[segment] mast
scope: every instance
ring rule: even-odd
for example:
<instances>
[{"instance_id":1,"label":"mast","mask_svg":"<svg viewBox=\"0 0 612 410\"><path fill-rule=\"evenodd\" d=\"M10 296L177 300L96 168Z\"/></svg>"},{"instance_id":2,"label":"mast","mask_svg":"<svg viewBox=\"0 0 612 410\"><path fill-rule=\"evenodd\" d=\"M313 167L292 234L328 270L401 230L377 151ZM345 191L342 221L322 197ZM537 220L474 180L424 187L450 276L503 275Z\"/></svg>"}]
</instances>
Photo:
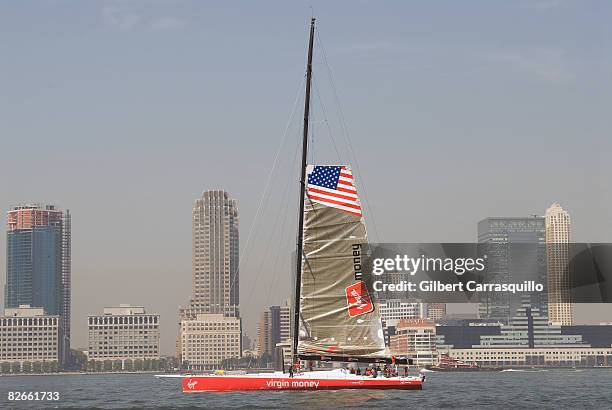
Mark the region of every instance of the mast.
<instances>
[{"instance_id":1,"label":"mast","mask_svg":"<svg viewBox=\"0 0 612 410\"><path fill-rule=\"evenodd\" d=\"M306 185L306 175L309 121L311 85L312 77L312 63L314 40L315 20L314 16L311 20L307 65L306 70L306 82L304 112L302 154L299 205L296 257L296 268L294 302L294 323L292 353L292 364L290 368L290 374L293 375L293 368L298 358L297 350L298 346L300 322L300 303L301 277L303 246L304 205Z\"/></svg>"}]
</instances>

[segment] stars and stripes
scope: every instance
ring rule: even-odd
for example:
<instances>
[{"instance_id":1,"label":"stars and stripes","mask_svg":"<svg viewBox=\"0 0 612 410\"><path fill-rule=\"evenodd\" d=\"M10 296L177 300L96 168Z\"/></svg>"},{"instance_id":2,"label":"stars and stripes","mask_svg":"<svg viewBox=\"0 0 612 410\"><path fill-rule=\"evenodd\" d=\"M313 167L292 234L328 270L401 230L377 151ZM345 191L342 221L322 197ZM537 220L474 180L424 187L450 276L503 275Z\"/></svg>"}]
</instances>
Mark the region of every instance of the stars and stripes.
<instances>
[{"instance_id":1,"label":"stars and stripes","mask_svg":"<svg viewBox=\"0 0 612 410\"><path fill-rule=\"evenodd\" d=\"M356 188L353 183L353 176L350 168L343 166L308 166L307 193L309 200L347 212L358 216L362 216L361 207L358 198Z\"/></svg>"}]
</instances>

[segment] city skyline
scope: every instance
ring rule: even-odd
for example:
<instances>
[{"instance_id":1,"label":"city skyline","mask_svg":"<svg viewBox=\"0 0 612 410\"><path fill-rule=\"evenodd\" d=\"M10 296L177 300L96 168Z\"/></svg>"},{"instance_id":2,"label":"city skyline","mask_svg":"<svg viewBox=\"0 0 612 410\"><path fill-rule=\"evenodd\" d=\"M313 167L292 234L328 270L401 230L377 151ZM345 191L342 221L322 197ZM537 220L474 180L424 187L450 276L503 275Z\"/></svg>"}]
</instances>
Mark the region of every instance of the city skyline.
<instances>
[{"instance_id":1,"label":"city skyline","mask_svg":"<svg viewBox=\"0 0 612 410\"><path fill-rule=\"evenodd\" d=\"M226 228L222 231L229 236L232 231L232 237L237 234L238 217L236 200L235 202L225 190L210 190L203 192L201 199L196 200L196 204L193 210L193 224L192 228L193 248L192 262L193 266L193 278L192 282L194 295L215 291L211 289L207 289L200 285L206 282L203 275L204 270L199 262L200 258L203 254L203 249L214 248L216 247L208 242L204 244L199 242L205 233L204 225L211 229L213 225L219 228ZM495 220L498 225L495 229L499 231L502 227L505 235L510 234L512 229L517 229L519 242L532 241L541 241L538 235L544 234L540 229L533 232L538 234L532 237L528 232L531 228L524 223L532 221L543 223L546 218L551 218L553 214L559 218L563 218L562 228L552 227L550 223L547 224L550 241L569 240L569 215L558 203L554 203L545 211L543 216L532 215L528 217L489 217L480 221L479 226L486 222L488 224ZM7 215L15 215L7 218L7 235L18 226L22 228L29 224L35 224L50 220L54 218L32 218L21 217L17 219L15 212L19 210L39 210L61 214L61 222L70 226L71 222L70 212L65 213L52 205L29 204L16 206L7 211ZM199 314L225 314L230 316L239 310L239 304L235 305L224 304L223 308L215 309L207 306L211 304L205 302L205 297L201 296L192 298L186 308L181 308L178 313L180 319L184 318L195 320ZM569 319L550 319L565 325L572 324L572 316L576 308L576 304L564 303L561 308L565 315L569 315ZM263 319L259 318L255 325L257 329L252 336L246 329L251 326L238 325L246 335L261 341L262 337L260 327ZM577 323L595 323L609 321L609 319L601 320L596 319L588 320L585 315L580 317L584 317ZM227 291L223 292L222 287L218 287L217 293L229 301L231 292ZM524 224L518 227L512 226L509 231L503 226L509 222ZM235 261L240 258L235 255L231 257L229 249L235 249L235 246L229 246L227 258ZM232 274L237 276L238 270L229 269L226 273L229 278ZM477 305L473 304L470 310L474 313L478 312ZM484 238L491 234L483 231L479 236ZM225 210L225 217L217 213L218 209ZM269 312L279 306L268 306ZM177 353L172 351L162 353L170 355ZM269 327L273 328L271 315ZM230 223L226 224L223 221L226 217ZM84 317L89 317L92 313L86 313ZM32 308L39 308L39 306L32 305ZM70 237L69 230L66 237ZM288 299L283 306L287 306ZM269 344L273 345L271 338ZM63 238L60 243L65 243ZM237 235L234 240L237 242ZM205 224L201 222L206 220ZM15 308L20 306L11 306Z\"/></svg>"},{"instance_id":2,"label":"city skyline","mask_svg":"<svg viewBox=\"0 0 612 410\"><path fill-rule=\"evenodd\" d=\"M293 160L300 118L292 120L285 144L279 144L303 76L305 37L311 9L287 4L207 7L190 3L180 10L157 2L149 7L126 2L58 3L30 8L19 3L3 3L0 24L3 46L0 133L5 137L0 155L1 209L26 200L55 203L73 212L73 347L86 347L86 314L119 303L143 305L162 316L162 353L175 352L177 311L192 291L191 212L194 197L202 191L222 187L239 202L242 225L241 305L248 335L254 338L258 314L267 306L281 304L290 292L297 197L296 171ZM591 8L563 0L542 8L523 2L492 6L484 2L438 6L395 3L391 8L364 2L315 2L321 46L315 54L315 93L313 100L313 154L318 162L339 163L326 132L327 117L343 162L350 162L356 172L371 240L395 242L473 242L476 222L489 215L539 215L553 200L562 204L573 217L572 238L577 242L612 242L609 177L612 173L609 107L612 103L609 4ZM576 315L575 322L605 320L611 313L600 308ZM333 90L337 91L352 146L346 148ZM325 60L332 69L335 89L330 89ZM269 176L268 200L261 201ZM280 145L277 168L270 171ZM7 265L2 251L0 265Z\"/></svg>"}]
</instances>

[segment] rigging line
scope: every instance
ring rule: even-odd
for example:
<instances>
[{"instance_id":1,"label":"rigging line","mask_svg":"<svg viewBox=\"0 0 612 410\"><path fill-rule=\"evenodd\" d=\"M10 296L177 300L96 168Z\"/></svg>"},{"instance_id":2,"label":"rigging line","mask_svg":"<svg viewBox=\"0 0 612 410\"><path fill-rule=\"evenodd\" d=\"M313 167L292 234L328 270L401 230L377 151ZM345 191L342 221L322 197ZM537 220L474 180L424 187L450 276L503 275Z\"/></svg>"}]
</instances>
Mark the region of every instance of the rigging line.
<instances>
[{"instance_id":1,"label":"rigging line","mask_svg":"<svg viewBox=\"0 0 612 410\"><path fill-rule=\"evenodd\" d=\"M278 275L277 269L280 258L280 251L276 253L276 254L272 270L273 272L273 283L275 283ZM292 164L298 164L297 158L298 156L298 149L300 146L299 142L300 142L299 138L295 138L295 146L293 159ZM291 176L296 175L292 172L287 173L287 180L285 190L287 194L289 190L289 184L292 180ZM285 226L290 207L286 206L283 215L283 220L280 227ZM285 240L287 234L289 233L287 229L281 231L280 240L280 244L286 243ZM266 305L268 304L272 290L272 286L270 286L266 298ZM291 296L289 297L291 310L293 308L293 299ZM287 195L287 205L289 201L289 196ZM291 329L291 334L293 334L293 329ZM293 283L291 288L294 288Z\"/></svg>"},{"instance_id":2,"label":"rigging line","mask_svg":"<svg viewBox=\"0 0 612 410\"><path fill-rule=\"evenodd\" d=\"M370 216L371 222L374 229L374 236L376 237L376 241L379 242L380 238L371 207L368 198L366 190L364 178L363 178L359 168L359 164L350 139L348 128L340 102L340 100L335 85L332 72L328 62L325 48L322 41L318 30L316 33L318 44L320 45L322 58L327 70L331 87L333 92L343 131L344 131L345 143L349 149L349 153L352 157L355 165L355 170L358 177L360 179L364 194L363 196L366 207Z\"/></svg>"},{"instance_id":3,"label":"rigging line","mask_svg":"<svg viewBox=\"0 0 612 410\"><path fill-rule=\"evenodd\" d=\"M269 189L274 171L278 162L283 145L284 146L289 129L295 115L301 93L301 90L305 81L305 77L304 77L298 88L290 117L286 125L273 162L272 167L268 176L266 184L261 196L255 216L249 230L249 232L245 246L245 255L243 258L239 258L238 266L234 272L234 277L231 284L231 288L235 287L235 283L238 276L237 273L245 260L248 259L250 250L249 246L256 223L257 224L264 201L266 198L268 189Z\"/></svg>"},{"instance_id":4,"label":"rigging line","mask_svg":"<svg viewBox=\"0 0 612 410\"><path fill-rule=\"evenodd\" d=\"M318 87L318 83L313 75L313 81L315 90L315 94L317 95L323 116L324 122L326 124L331 141L335 152L338 158L339 163L342 164L342 159L337 147L331 128L320 93Z\"/></svg>"},{"instance_id":5,"label":"rigging line","mask_svg":"<svg viewBox=\"0 0 612 410\"><path fill-rule=\"evenodd\" d=\"M288 213L289 208L288 204L289 198L289 186L292 179L292 173L288 172L280 202L279 200L280 208L284 211L277 212L270 236L266 245L266 248L256 276L257 278L263 269L264 262L268 260L266 256L267 256L272 244L272 241L278 225L280 232L279 237L281 246L284 243L282 239L283 239L285 233L282 229L285 223ZM272 283L275 283L278 276L278 272L276 269L276 264L279 258L280 252L280 246L279 246L276 253L275 260L272 271L273 275L272 279ZM299 144L299 139L296 140L293 159L291 163L296 163ZM267 305L270 299L273 288L274 287L270 286L265 300ZM253 293L250 292L248 302L250 302ZM278 224L281 218L282 214L282 222L279 226Z\"/></svg>"}]
</instances>

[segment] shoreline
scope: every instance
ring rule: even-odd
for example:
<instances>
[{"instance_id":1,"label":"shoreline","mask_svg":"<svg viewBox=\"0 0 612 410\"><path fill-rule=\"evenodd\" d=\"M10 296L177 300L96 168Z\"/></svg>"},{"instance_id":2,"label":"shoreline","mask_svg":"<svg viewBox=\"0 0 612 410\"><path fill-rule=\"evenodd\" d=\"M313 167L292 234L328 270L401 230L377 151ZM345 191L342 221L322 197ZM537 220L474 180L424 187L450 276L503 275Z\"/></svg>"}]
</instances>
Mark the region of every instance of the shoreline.
<instances>
[{"instance_id":1,"label":"shoreline","mask_svg":"<svg viewBox=\"0 0 612 410\"><path fill-rule=\"evenodd\" d=\"M429 369L423 368L427 373L471 373L515 371L517 372L526 371L549 370L563 370L570 371L596 369L607 370L612 370L612 366L575 367L557 367L553 366L549 367L544 366L528 367L514 366L516 367L508 367L498 368L488 367L470 371ZM0 378L5 377L34 376L38 377L43 376L79 376L102 375L129 375L150 374L152 375L161 374L174 375L172 374L180 375L181 373L170 372L166 373L158 371L123 371L119 372L115 371L89 372L78 372L74 371L72 372L42 373L14 373L0 374Z\"/></svg>"},{"instance_id":2,"label":"shoreline","mask_svg":"<svg viewBox=\"0 0 612 410\"><path fill-rule=\"evenodd\" d=\"M86 375L99 375L122 374L159 374L161 371L152 371L148 370L146 371L120 371L122 372L114 371L88 372L80 372L76 371L66 372L42 373L12 373L0 374L0 378L3 377L33 376L63 376Z\"/></svg>"}]
</instances>

